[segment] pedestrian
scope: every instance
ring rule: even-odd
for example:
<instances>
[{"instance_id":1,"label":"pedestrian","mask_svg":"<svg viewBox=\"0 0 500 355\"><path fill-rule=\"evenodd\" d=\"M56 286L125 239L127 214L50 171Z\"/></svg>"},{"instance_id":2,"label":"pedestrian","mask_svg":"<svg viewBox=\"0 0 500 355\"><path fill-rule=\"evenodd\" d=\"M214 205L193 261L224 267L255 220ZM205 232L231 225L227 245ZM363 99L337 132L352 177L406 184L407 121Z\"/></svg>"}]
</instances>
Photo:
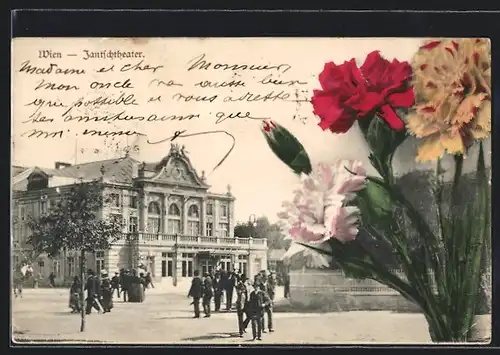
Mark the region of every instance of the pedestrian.
<instances>
[{"instance_id":1,"label":"pedestrian","mask_svg":"<svg viewBox=\"0 0 500 355\"><path fill-rule=\"evenodd\" d=\"M237 296L236 305L238 321L239 336L243 338L243 333L245 332L244 321L244 317L247 305L248 297L248 291L246 286L247 276L243 274L239 276L239 281L236 287Z\"/></svg>"},{"instance_id":2,"label":"pedestrian","mask_svg":"<svg viewBox=\"0 0 500 355\"><path fill-rule=\"evenodd\" d=\"M227 279L225 283L226 301L226 311L230 311L232 307L233 293L234 289L236 285L236 278L234 273L230 271L227 274Z\"/></svg>"},{"instance_id":3,"label":"pedestrian","mask_svg":"<svg viewBox=\"0 0 500 355\"><path fill-rule=\"evenodd\" d=\"M194 307L194 317L192 318L200 318L200 300L202 296L203 286L202 280L199 276L199 270L195 270L194 275L190 289L188 293L188 298L190 297L194 298L192 303Z\"/></svg>"},{"instance_id":4,"label":"pedestrian","mask_svg":"<svg viewBox=\"0 0 500 355\"><path fill-rule=\"evenodd\" d=\"M276 286L277 282L275 273L271 272L268 277L267 282L267 291L270 298L272 302L274 302L276 290Z\"/></svg>"},{"instance_id":5,"label":"pedestrian","mask_svg":"<svg viewBox=\"0 0 500 355\"><path fill-rule=\"evenodd\" d=\"M266 333L265 320L265 316L267 316L267 327L269 332L274 332L273 325L273 303L270 297L268 292L269 292L267 287L266 289L266 285L261 283L260 285L260 289L262 293L263 303L263 313L261 318L262 326L261 328L263 333Z\"/></svg>"},{"instance_id":6,"label":"pedestrian","mask_svg":"<svg viewBox=\"0 0 500 355\"><path fill-rule=\"evenodd\" d=\"M262 340L262 321L264 302L263 297L263 293L259 287L255 287L249 296L249 300L247 306L247 313L251 321L252 327L252 332L253 340Z\"/></svg>"},{"instance_id":7,"label":"pedestrian","mask_svg":"<svg viewBox=\"0 0 500 355\"><path fill-rule=\"evenodd\" d=\"M101 283L100 287L101 289L101 300L102 300L101 304L105 313L110 312L113 307L112 294L113 294L111 286L111 282L108 276L108 274L105 270L101 270Z\"/></svg>"},{"instance_id":8,"label":"pedestrian","mask_svg":"<svg viewBox=\"0 0 500 355\"><path fill-rule=\"evenodd\" d=\"M85 290L87 290L86 306L85 310L86 314L91 314L92 308L95 308L98 312L102 311L102 307L99 301L100 295L100 285L98 279L95 275L93 270L89 269L87 273L89 275L85 286Z\"/></svg>"},{"instance_id":9,"label":"pedestrian","mask_svg":"<svg viewBox=\"0 0 500 355\"><path fill-rule=\"evenodd\" d=\"M141 272L139 275L140 281L143 287L143 290L144 292L147 287L147 283L145 274Z\"/></svg>"},{"instance_id":10,"label":"pedestrian","mask_svg":"<svg viewBox=\"0 0 500 355\"><path fill-rule=\"evenodd\" d=\"M211 278L209 274L205 272L204 276L203 285L203 298L202 302L203 308L205 314L205 318L209 318L211 315L211 302L213 295L213 288L212 290L213 283Z\"/></svg>"},{"instance_id":11,"label":"pedestrian","mask_svg":"<svg viewBox=\"0 0 500 355\"><path fill-rule=\"evenodd\" d=\"M222 295L223 295L223 289L221 281L221 276L220 272L217 272L213 281L214 295L215 312L219 312L220 311Z\"/></svg>"},{"instance_id":12,"label":"pedestrian","mask_svg":"<svg viewBox=\"0 0 500 355\"><path fill-rule=\"evenodd\" d=\"M146 283L146 289L147 287L148 289L150 284L152 288L156 288L155 287L153 283L152 277L150 273L151 272L147 272L145 279Z\"/></svg>"},{"instance_id":13,"label":"pedestrian","mask_svg":"<svg viewBox=\"0 0 500 355\"><path fill-rule=\"evenodd\" d=\"M130 277L129 278L128 292L129 302L135 302L142 303L144 300L144 278L139 275L137 275L137 270L132 268Z\"/></svg>"},{"instance_id":14,"label":"pedestrian","mask_svg":"<svg viewBox=\"0 0 500 355\"><path fill-rule=\"evenodd\" d=\"M131 280L130 279L131 277L129 273L129 270L124 270L121 282L121 289L123 296L123 302L127 302L129 297L130 282Z\"/></svg>"},{"instance_id":15,"label":"pedestrian","mask_svg":"<svg viewBox=\"0 0 500 355\"><path fill-rule=\"evenodd\" d=\"M285 271L284 276L284 298L290 298L290 278L289 271Z\"/></svg>"},{"instance_id":16,"label":"pedestrian","mask_svg":"<svg viewBox=\"0 0 500 355\"><path fill-rule=\"evenodd\" d=\"M54 272L51 272L49 275L49 284L51 288L55 288L56 287L55 280L56 277Z\"/></svg>"},{"instance_id":17,"label":"pedestrian","mask_svg":"<svg viewBox=\"0 0 500 355\"><path fill-rule=\"evenodd\" d=\"M80 296L82 284L78 276L74 276L73 282L70 288L70 292L69 307L71 309L71 313L77 313L81 312L82 304Z\"/></svg>"},{"instance_id":18,"label":"pedestrian","mask_svg":"<svg viewBox=\"0 0 500 355\"><path fill-rule=\"evenodd\" d=\"M118 272L115 272L115 275L112 277L111 282L111 289L112 297L115 292L116 289L117 297L120 298L120 277Z\"/></svg>"}]
</instances>

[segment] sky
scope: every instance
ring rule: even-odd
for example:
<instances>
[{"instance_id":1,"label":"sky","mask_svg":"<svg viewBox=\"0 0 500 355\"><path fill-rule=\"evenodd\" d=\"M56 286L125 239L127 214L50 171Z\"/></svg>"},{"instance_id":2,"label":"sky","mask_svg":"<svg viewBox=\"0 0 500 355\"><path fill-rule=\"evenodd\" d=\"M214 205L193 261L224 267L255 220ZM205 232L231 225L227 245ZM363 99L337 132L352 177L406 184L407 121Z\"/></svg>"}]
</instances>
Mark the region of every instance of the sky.
<instances>
[{"instance_id":1,"label":"sky","mask_svg":"<svg viewBox=\"0 0 500 355\"><path fill-rule=\"evenodd\" d=\"M178 130L194 133L223 130L235 136L235 147L225 162L217 170L211 171L232 145L231 137L222 133L202 135L178 139L178 143L186 146L191 161L199 174L204 170L212 192L226 192L228 184L236 198L235 216L238 221L247 221L250 215L265 216L275 222L283 201L290 199L299 178L273 155L261 133L261 120L234 118L216 124L217 112L223 112L226 117L232 113L270 119L286 127L303 143L313 163L323 162L332 163L338 159L358 159L372 173L368 159L369 151L356 125L347 134L334 134L320 130L310 102L224 102L225 97L239 98L247 92L263 95L283 91L306 101L310 99L313 89L319 88L318 76L327 62L341 63L354 57L360 66L368 53L378 49L386 59L410 60L424 39L389 38L385 39L367 38L362 39L326 38L171 39L161 38L139 40L127 39L15 39L13 46L13 165L53 167L55 162L81 163L124 156L124 146L135 145L139 148L132 156L140 161L159 161L168 153L171 141L151 145L146 140L157 141L171 136ZM92 100L99 96L117 97L122 93L133 94L138 104L125 107L129 115L184 116L190 114L200 114L199 118L186 121L172 120L150 123L131 121L118 124L65 122L63 112L79 99ZM415 152L418 142L410 138L396 154L394 165L397 175L412 170L434 168L429 164L415 164ZM41 68L55 62L59 67L85 69L84 75L29 75L18 70L27 62ZM288 71L227 71L212 69L218 63L269 65L288 64ZM83 136L83 129L110 130L136 130L146 136L117 139ZM89 54L104 50L141 53L139 59L85 59ZM83 107L71 109L69 116L117 114L122 107ZM26 132L35 128L49 131L64 130L64 137L56 139L27 138ZM35 90L41 81L77 86L79 90ZM196 83L209 81L213 84L240 80L245 83L245 87L200 88ZM127 78L132 83L131 88L92 89L92 82L122 84ZM298 80L306 85L274 85L258 83L271 72L273 78L284 82ZM40 45L63 54L61 59L39 59ZM135 64L141 60L141 69L96 73L102 67L122 68L127 63ZM189 69L203 53L207 63L212 62L211 70ZM42 114L55 120L45 124L27 122L37 110ZM189 95L208 98L217 95L213 102L186 100ZM466 161L466 171L474 168L474 150ZM64 103L67 107L49 107L48 101ZM172 82L179 85L158 85L159 81ZM145 69L145 65L160 67L156 71ZM162 97L161 101L148 102L150 97ZM32 104L37 98L39 107ZM450 166L449 158L444 164Z\"/></svg>"}]
</instances>

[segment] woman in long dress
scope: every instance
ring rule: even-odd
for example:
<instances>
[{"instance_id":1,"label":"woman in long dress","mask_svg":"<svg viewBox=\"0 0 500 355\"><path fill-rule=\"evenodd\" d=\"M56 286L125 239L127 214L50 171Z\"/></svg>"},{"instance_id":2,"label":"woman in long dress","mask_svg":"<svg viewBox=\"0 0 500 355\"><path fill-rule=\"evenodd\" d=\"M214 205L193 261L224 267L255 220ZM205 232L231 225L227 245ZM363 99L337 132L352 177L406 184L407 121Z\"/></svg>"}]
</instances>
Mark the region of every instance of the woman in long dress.
<instances>
[{"instance_id":1,"label":"woman in long dress","mask_svg":"<svg viewBox=\"0 0 500 355\"><path fill-rule=\"evenodd\" d=\"M111 282L109 278L109 276L107 272L105 272L101 274L101 285L102 305L105 312L110 312L113 307L112 294Z\"/></svg>"},{"instance_id":2,"label":"woman in long dress","mask_svg":"<svg viewBox=\"0 0 500 355\"><path fill-rule=\"evenodd\" d=\"M78 313L80 312L82 308L82 304L80 298L82 284L78 276L74 276L73 282L70 288L70 295L69 306L71 309L71 313Z\"/></svg>"}]
</instances>

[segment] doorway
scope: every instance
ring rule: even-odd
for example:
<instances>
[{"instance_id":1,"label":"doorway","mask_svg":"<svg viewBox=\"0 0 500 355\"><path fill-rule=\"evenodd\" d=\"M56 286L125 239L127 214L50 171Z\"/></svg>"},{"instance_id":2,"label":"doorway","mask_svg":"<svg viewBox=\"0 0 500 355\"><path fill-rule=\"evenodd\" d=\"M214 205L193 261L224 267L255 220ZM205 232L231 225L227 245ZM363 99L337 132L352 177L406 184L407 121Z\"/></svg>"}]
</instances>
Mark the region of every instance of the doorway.
<instances>
[{"instance_id":1,"label":"doorway","mask_svg":"<svg viewBox=\"0 0 500 355\"><path fill-rule=\"evenodd\" d=\"M209 273L209 274L213 272L215 267L214 262L214 260L209 258L202 258L204 259L200 259L200 263L201 269L202 274Z\"/></svg>"}]
</instances>

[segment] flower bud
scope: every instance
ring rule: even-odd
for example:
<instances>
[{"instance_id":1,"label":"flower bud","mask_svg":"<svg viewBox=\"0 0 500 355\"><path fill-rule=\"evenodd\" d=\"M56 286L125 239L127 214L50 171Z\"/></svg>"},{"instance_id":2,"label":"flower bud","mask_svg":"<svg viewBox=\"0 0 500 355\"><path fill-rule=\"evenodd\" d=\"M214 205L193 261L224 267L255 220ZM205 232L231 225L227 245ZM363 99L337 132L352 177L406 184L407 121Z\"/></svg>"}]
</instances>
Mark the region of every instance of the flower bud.
<instances>
[{"instance_id":1,"label":"flower bud","mask_svg":"<svg viewBox=\"0 0 500 355\"><path fill-rule=\"evenodd\" d=\"M310 160L303 146L295 136L284 127L272 121L264 121L263 124L262 131L270 148L278 158L297 174L303 173L308 174L312 171Z\"/></svg>"}]
</instances>

